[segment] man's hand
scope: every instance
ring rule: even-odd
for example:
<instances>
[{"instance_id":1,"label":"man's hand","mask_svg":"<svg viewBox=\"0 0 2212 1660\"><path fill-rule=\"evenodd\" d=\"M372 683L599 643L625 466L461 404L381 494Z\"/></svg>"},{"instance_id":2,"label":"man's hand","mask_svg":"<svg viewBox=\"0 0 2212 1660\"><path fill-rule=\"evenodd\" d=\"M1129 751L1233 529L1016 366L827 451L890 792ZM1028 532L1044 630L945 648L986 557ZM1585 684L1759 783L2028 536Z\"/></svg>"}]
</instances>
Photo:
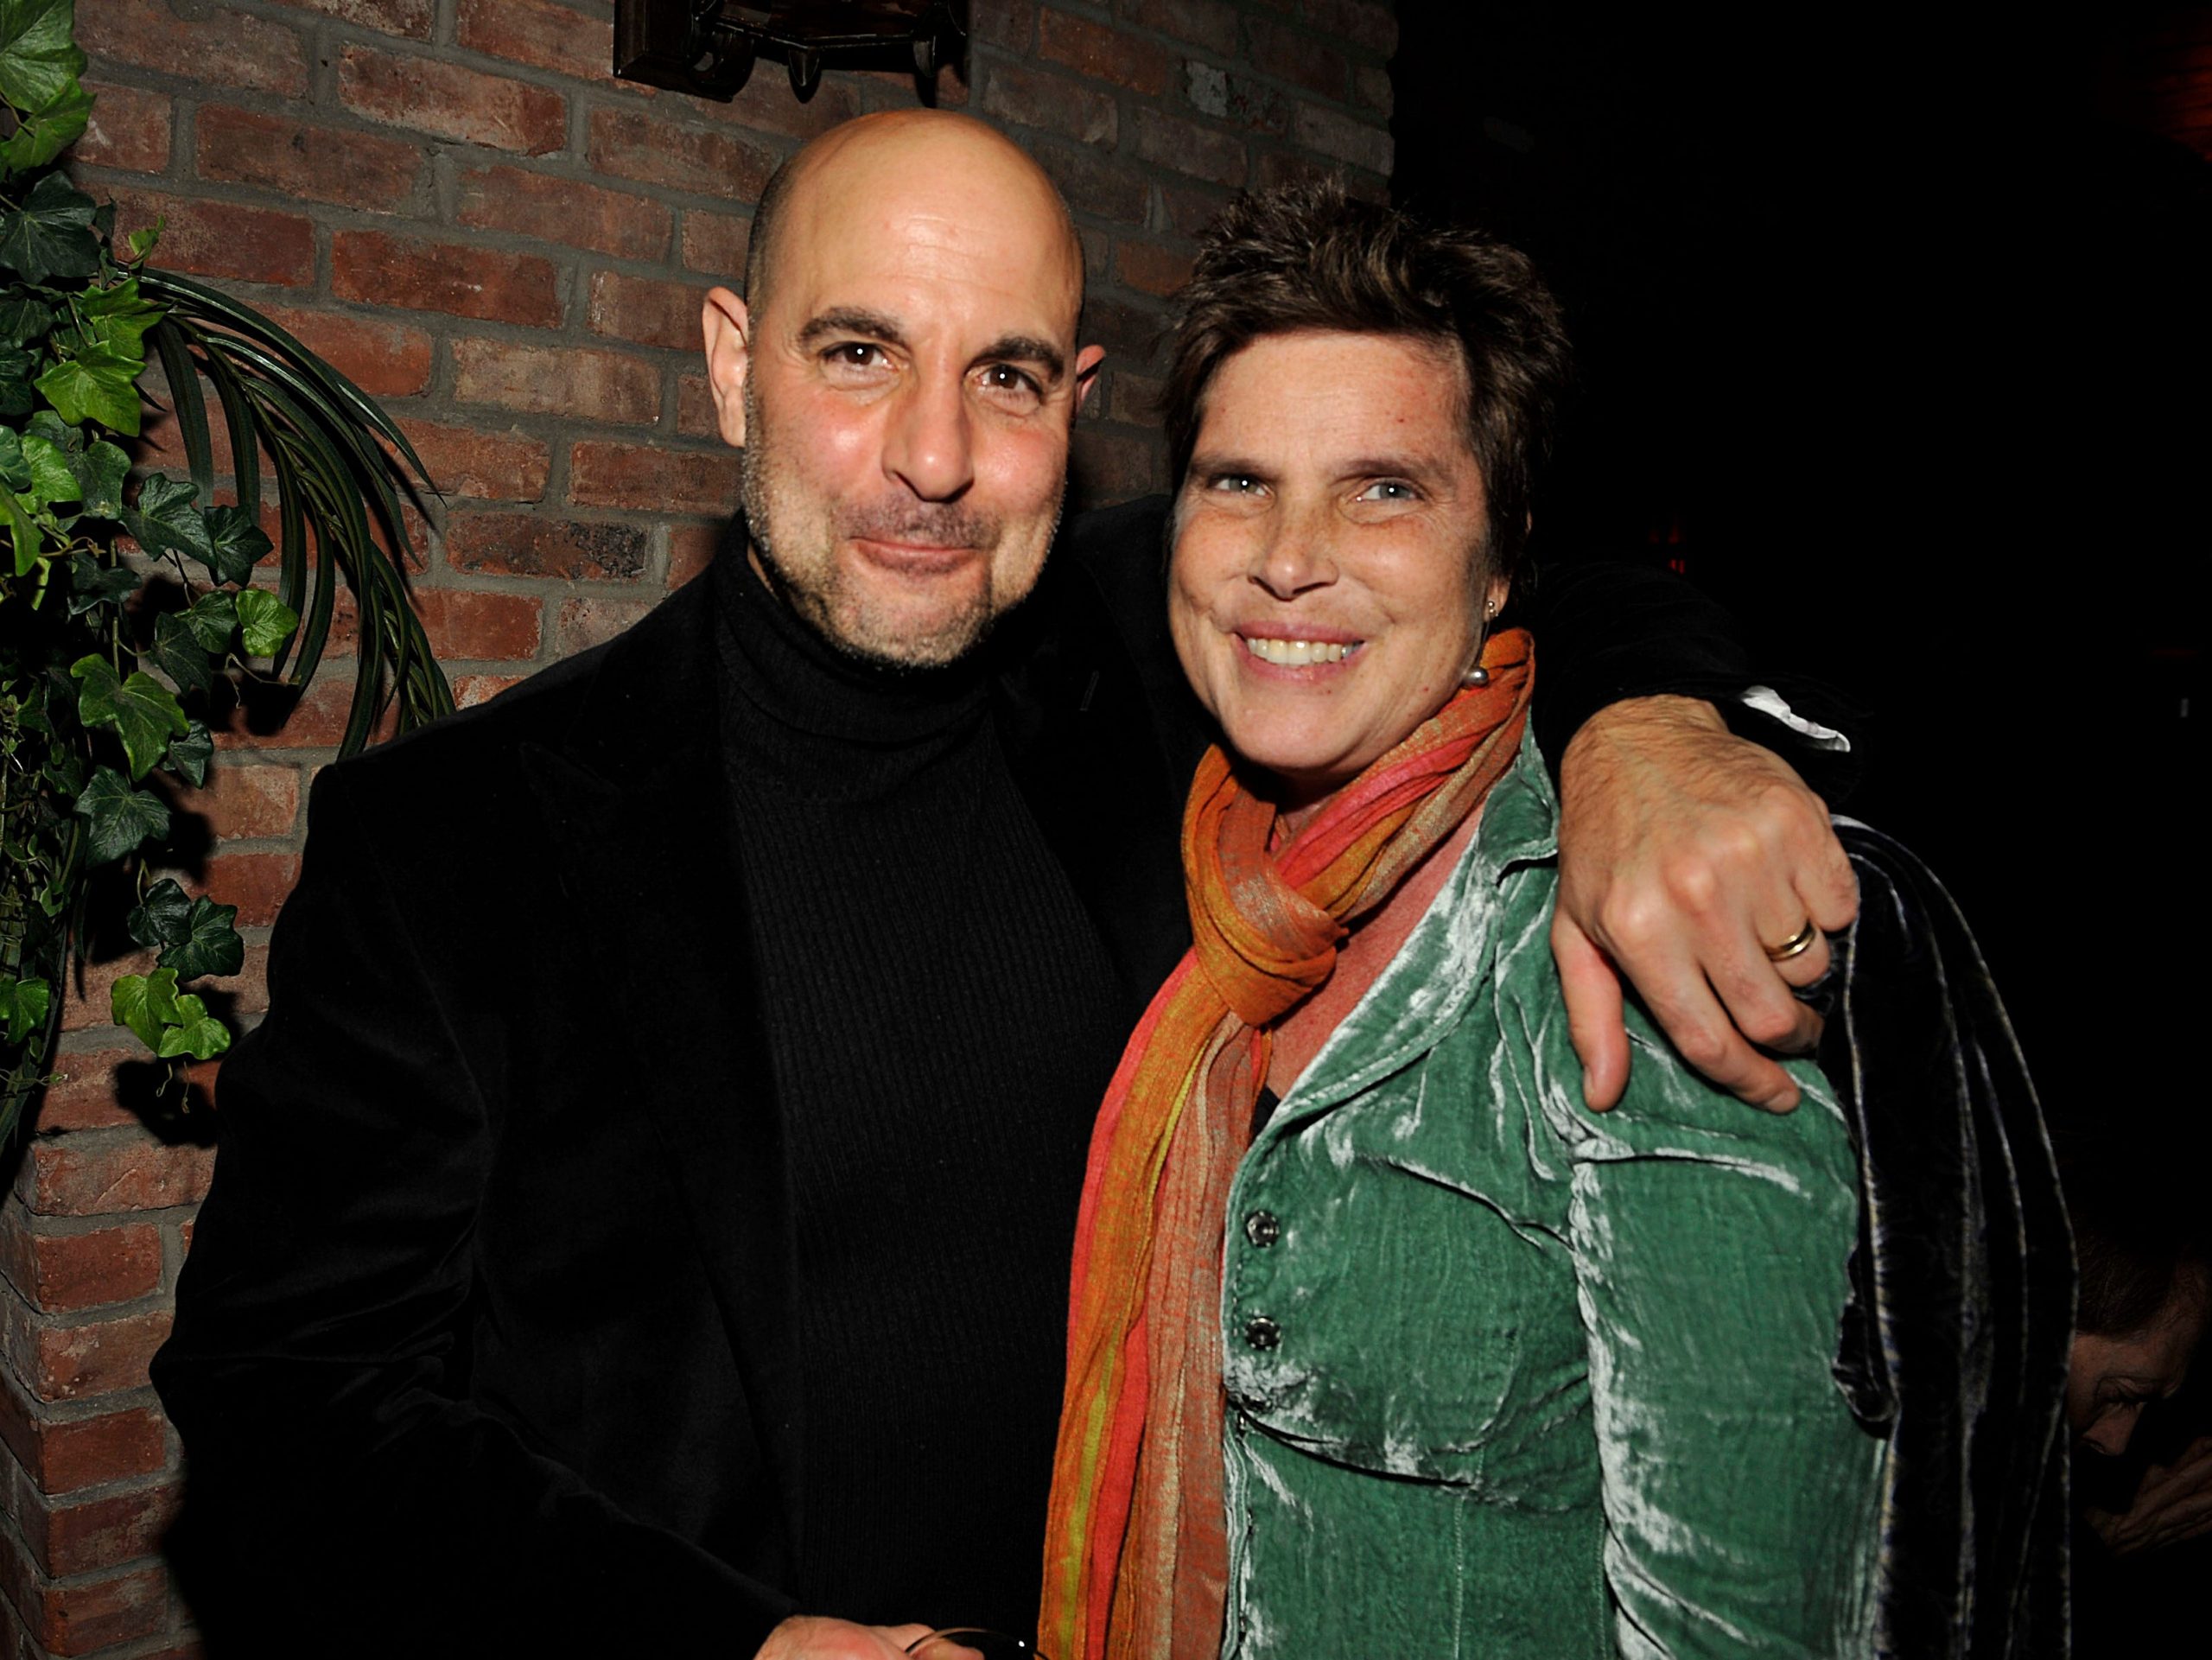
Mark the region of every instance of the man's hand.
<instances>
[{"instance_id":1,"label":"man's hand","mask_svg":"<svg viewBox=\"0 0 2212 1660\"><path fill-rule=\"evenodd\" d=\"M868 1626L827 1618L793 1616L776 1626L753 1660L901 1660L908 1645L930 1634L929 1625Z\"/></svg>"},{"instance_id":2,"label":"man's hand","mask_svg":"<svg viewBox=\"0 0 2212 1660\"><path fill-rule=\"evenodd\" d=\"M2212 1530L2212 1437L2199 1437L2185 1448L2171 1466L2152 1466L2146 1471L2128 1511L2118 1514L2089 1507L2085 1517L2108 1550L2119 1556L2169 1545Z\"/></svg>"},{"instance_id":3,"label":"man's hand","mask_svg":"<svg viewBox=\"0 0 2212 1660\"><path fill-rule=\"evenodd\" d=\"M1808 1053L1820 1039L1820 1017L1791 994L1826 973L1830 957L1825 938L1778 964L1768 955L1810 921L1824 934L1845 929L1857 913L1856 881L1821 802L1778 755L1732 734L1709 703L1660 696L1610 705L1580 728L1562 757L1560 881L1552 938L1589 1105L1602 1111L1621 1099L1629 1065L1620 976L1624 975L1684 1059L1713 1081L1758 1107L1788 1111L1799 1098L1796 1084L1766 1051Z\"/></svg>"}]
</instances>

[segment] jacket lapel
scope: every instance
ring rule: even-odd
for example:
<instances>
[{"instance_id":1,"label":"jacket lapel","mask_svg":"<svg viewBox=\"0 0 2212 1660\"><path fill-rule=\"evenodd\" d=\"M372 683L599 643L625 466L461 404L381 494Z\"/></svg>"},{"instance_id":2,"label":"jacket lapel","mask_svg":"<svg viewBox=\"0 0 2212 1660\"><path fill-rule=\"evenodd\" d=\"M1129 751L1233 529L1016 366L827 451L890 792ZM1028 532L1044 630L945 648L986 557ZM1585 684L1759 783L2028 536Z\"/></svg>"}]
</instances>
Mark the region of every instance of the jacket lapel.
<instances>
[{"instance_id":1,"label":"jacket lapel","mask_svg":"<svg viewBox=\"0 0 2212 1660\"><path fill-rule=\"evenodd\" d=\"M1179 859L1180 811L1195 754L1186 760L1167 754L1139 662L1116 626L1090 572L1062 553L1024 618L999 684L995 711L1008 765L1033 818L1097 928L1125 990L1124 1019L1131 1027L1190 943Z\"/></svg>"},{"instance_id":2,"label":"jacket lapel","mask_svg":"<svg viewBox=\"0 0 2212 1660\"><path fill-rule=\"evenodd\" d=\"M649 1119L683 1199L753 1410L762 1454L776 1478L790 1551L798 1537L802 1427L792 1224L786 1186L782 1123L749 966L736 841L718 726L709 583L696 581L609 647L565 742L527 750L518 760L537 797L576 923L599 940L612 1016L622 1022L626 1050L651 1065L652 1082L607 1104Z\"/></svg>"}]
</instances>

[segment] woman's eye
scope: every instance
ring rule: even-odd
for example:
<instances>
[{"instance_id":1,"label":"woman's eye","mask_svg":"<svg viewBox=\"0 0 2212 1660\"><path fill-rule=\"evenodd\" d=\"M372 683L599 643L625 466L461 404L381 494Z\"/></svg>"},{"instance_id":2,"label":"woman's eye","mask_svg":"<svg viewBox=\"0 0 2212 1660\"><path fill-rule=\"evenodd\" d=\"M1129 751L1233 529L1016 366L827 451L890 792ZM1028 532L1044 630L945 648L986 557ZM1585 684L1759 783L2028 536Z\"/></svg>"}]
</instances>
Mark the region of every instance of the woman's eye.
<instances>
[{"instance_id":1,"label":"woman's eye","mask_svg":"<svg viewBox=\"0 0 2212 1660\"><path fill-rule=\"evenodd\" d=\"M1357 499L1363 501L1409 502L1420 499L1418 491L1408 482L1397 480L1378 480L1369 484Z\"/></svg>"}]
</instances>

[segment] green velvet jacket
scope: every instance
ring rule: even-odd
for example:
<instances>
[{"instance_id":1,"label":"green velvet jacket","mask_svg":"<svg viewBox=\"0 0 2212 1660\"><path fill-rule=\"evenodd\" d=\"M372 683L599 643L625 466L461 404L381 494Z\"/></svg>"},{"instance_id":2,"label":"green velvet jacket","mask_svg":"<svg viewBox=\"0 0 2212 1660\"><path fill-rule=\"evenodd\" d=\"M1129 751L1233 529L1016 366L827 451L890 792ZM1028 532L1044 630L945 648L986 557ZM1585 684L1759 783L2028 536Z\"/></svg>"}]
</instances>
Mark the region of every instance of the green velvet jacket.
<instances>
[{"instance_id":1,"label":"green velvet jacket","mask_svg":"<svg viewBox=\"0 0 2212 1660\"><path fill-rule=\"evenodd\" d=\"M1532 742L1492 792L1473 843L1427 915L1258 1135L1231 1192L1223 1304L1230 1569L1224 1654L1521 1657L1867 1652L1886 1445L1857 1426L1833 1372L1859 1214L1853 1151L1832 1091L1811 1065L1797 1068L1805 1103L1785 1117L1757 1113L1700 1080L1630 1012L1635 1053L1627 1098L1610 1115L1586 1111L1548 938L1555 881L1555 800Z\"/></svg>"}]
</instances>

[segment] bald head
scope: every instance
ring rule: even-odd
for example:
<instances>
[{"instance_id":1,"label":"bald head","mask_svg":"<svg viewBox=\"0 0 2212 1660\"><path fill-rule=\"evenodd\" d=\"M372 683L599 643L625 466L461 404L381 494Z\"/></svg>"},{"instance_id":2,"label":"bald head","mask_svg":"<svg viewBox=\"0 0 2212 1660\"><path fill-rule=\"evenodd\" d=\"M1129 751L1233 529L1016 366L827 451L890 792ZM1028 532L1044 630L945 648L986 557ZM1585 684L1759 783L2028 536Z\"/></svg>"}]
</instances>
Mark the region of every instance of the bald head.
<instances>
[{"instance_id":1,"label":"bald head","mask_svg":"<svg viewBox=\"0 0 2212 1660\"><path fill-rule=\"evenodd\" d=\"M1103 354L1078 342L1083 258L1065 203L1033 161L988 126L955 114L913 111L868 117L836 128L797 154L770 185L755 221L746 300L715 288L702 307L709 375L722 437L744 450L744 508L753 564L796 614L840 649L874 663L906 667L948 663L970 649L1038 580L1060 510L1073 421Z\"/></svg>"},{"instance_id":2,"label":"bald head","mask_svg":"<svg viewBox=\"0 0 2212 1660\"><path fill-rule=\"evenodd\" d=\"M829 217L920 204L922 199L942 198L941 210L974 227L993 226L1052 239L1065 258L1076 305L1080 308L1083 273L1081 246L1065 203L1049 178L1023 150L988 124L954 111L918 109L877 113L844 123L811 141L779 166L765 187L752 223L745 277L747 302L757 315L774 287L785 251Z\"/></svg>"}]
</instances>

